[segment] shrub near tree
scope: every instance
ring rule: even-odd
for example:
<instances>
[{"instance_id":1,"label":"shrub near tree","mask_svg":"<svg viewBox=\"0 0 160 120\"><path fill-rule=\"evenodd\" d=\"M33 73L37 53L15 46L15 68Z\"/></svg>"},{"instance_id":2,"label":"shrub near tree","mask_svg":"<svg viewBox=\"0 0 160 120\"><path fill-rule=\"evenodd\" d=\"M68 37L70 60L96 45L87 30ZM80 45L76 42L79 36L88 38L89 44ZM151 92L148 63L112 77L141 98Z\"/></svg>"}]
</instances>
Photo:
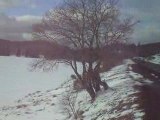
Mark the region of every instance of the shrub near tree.
<instances>
[{"instance_id":1,"label":"shrub near tree","mask_svg":"<svg viewBox=\"0 0 160 120\"><path fill-rule=\"evenodd\" d=\"M46 58L41 59L34 64L33 66L37 67L50 69L59 63L65 63L70 66L73 70L78 80L82 83L84 88L89 94L94 101L97 92L100 90L102 85L105 90L109 88L108 87L107 83L102 81L100 77L100 71L102 63L103 58L102 51L106 46L119 43L126 43L133 30L133 26L137 23L131 18L127 18L121 17L120 12L117 6L118 2L117 0L65 0L63 4L55 9L49 10L45 15L41 24L34 26L35 34L34 32L34 37L40 39L52 41L57 44L64 45L68 47L74 51L79 51L79 59L73 54L69 54L70 59L63 59L55 60L54 58L52 62ZM82 65L82 74L78 70L77 62Z\"/></svg>"}]
</instances>

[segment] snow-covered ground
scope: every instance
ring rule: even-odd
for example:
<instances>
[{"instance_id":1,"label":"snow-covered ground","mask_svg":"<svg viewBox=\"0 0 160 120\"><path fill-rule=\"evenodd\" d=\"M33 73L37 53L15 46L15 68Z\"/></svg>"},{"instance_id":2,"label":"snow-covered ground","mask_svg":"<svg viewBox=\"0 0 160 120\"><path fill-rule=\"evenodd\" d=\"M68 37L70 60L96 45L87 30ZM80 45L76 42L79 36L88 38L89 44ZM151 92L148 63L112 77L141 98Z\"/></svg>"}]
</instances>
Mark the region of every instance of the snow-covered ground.
<instances>
[{"instance_id":1,"label":"snow-covered ground","mask_svg":"<svg viewBox=\"0 0 160 120\"><path fill-rule=\"evenodd\" d=\"M9 95L17 94L17 91L12 92L12 89L17 90L23 90L19 92L25 91L26 95L18 100L12 105L8 106L4 106L0 108L0 120L71 120L63 111L61 103L62 95L66 93L66 89L68 89L68 86L72 85L73 81L68 79L68 75L72 74L71 70L63 65L59 67L58 71L51 73L34 72L32 73L26 70L27 66L29 63L30 59L25 59L13 57L7 58L1 57L0 61L5 62L9 61L7 66L14 66L12 71L9 67L7 71L0 70L8 76L6 81L8 81L6 84L3 80L4 85L1 85L3 88L3 94L0 94L0 99L2 96L6 99L8 95L4 95L8 93L13 93ZM96 99L93 103L90 102L90 98L88 94L84 91L79 92L76 102L76 107L75 109L83 111L83 120L124 120L125 117L129 120L142 120L145 113L140 109L137 94L139 94L139 90L134 85L141 85L142 76L132 72L130 68L130 64L134 64L130 60L126 60L122 65L115 67L109 71L101 74L102 78L109 84L110 88L109 90L99 92ZM16 85L20 88L4 88L4 87L11 87ZM55 82L57 81L65 81L62 85L61 82ZM5 68L5 65L0 65ZM10 73L14 74L11 77ZM30 86L26 88L27 84ZM36 91L31 93L34 89ZM19 86L23 85L24 88ZM34 82L30 82L31 79ZM10 81L14 81L11 84ZM5 76L3 79L6 80ZM9 60L12 58L13 60ZM12 61L12 65L10 62ZM33 78L29 77L33 76ZM59 87L56 86L59 85Z\"/></svg>"},{"instance_id":2,"label":"snow-covered ground","mask_svg":"<svg viewBox=\"0 0 160 120\"><path fill-rule=\"evenodd\" d=\"M160 54L157 54L152 56L147 58L147 61L157 64L160 64Z\"/></svg>"},{"instance_id":3,"label":"snow-covered ground","mask_svg":"<svg viewBox=\"0 0 160 120\"><path fill-rule=\"evenodd\" d=\"M0 106L7 104L12 104L15 99L16 101L16 99L26 95L26 94L35 92L36 91L44 91L50 89L54 89L57 87L66 80L70 78L70 76L72 73L72 69L64 65L59 65L59 67L58 68L53 70L53 71L48 72L44 72L41 70L37 71L37 70L32 72L30 64L33 62L33 59L29 58L25 58L21 57L19 58L14 56L8 57L0 56Z\"/></svg>"}]
</instances>

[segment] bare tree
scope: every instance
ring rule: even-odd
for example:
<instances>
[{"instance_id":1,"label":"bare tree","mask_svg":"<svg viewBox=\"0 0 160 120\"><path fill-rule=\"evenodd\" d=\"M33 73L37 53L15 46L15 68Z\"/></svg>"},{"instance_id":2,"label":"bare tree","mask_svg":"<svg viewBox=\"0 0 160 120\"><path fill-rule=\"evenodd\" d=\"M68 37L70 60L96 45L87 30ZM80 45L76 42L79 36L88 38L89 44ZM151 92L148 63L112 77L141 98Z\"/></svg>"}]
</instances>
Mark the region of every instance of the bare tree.
<instances>
[{"instance_id":1,"label":"bare tree","mask_svg":"<svg viewBox=\"0 0 160 120\"><path fill-rule=\"evenodd\" d=\"M63 5L56 8L47 12L43 19L41 24L34 27L35 32L35 36L39 39L47 40L55 42L55 43L67 46L74 51L79 51L79 57L78 61L74 54L69 54L70 59L63 59L59 61L63 62L72 67L73 70L78 78L78 79L82 81L84 87L94 101L96 94L100 89L101 84L105 89L109 88L106 82L102 82L99 74L101 68L103 57L103 49L108 45L119 43L125 43L129 39L131 32L132 34L133 26L137 23L131 18L124 18L120 16L120 12L117 6L118 0L65 0ZM77 66L77 62L81 63L83 70L82 74L78 72ZM56 63L60 63L57 60Z\"/></svg>"}]
</instances>

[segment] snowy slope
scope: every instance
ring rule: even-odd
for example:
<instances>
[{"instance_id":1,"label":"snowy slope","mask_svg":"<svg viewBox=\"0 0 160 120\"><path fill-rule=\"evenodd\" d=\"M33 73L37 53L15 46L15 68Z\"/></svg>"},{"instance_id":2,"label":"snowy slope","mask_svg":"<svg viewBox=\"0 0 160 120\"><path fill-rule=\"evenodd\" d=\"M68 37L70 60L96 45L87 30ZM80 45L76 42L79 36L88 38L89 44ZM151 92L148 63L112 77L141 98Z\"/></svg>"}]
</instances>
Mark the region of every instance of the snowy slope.
<instances>
[{"instance_id":1,"label":"snowy slope","mask_svg":"<svg viewBox=\"0 0 160 120\"><path fill-rule=\"evenodd\" d=\"M145 59L147 59L147 61L157 64L160 64L160 54L155 54L157 55L154 55Z\"/></svg>"},{"instance_id":2,"label":"snowy slope","mask_svg":"<svg viewBox=\"0 0 160 120\"><path fill-rule=\"evenodd\" d=\"M111 88L109 90L100 92L97 96L97 98L94 103L90 103L90 98L86 92L82 91L78 93L78 97L76 103L77 106L76 109L83 110L83 120L109 120L107 119L114 120L124 120L124 118L128 120L142 120L144 115L144 111L140 109L139 102L140 101L137 95L140 91L134 86L141 85L140 80L143 80L142 76L132 72L129 67L132 62L128 60L124 62L124 64L118 66L112 69L108 72L104 73L101 74L103 80L104 78ZM62 99L62 95L66 93L66 88L67 90L68 86L72 85L73 81L69 80L70 81L67 81L56 89L42 91L38 91L31 94L29 94L20 99L11 106L5 106L0 109L0 120L70 120L73 118L68 118L67 114L63 113L63 112L60 100Z\"/></svg>"},{"instance_id":3,"label":"snowy slope","mask_svg":"<svg viewBox=\"0 0 160 120\"><path fill-rule=\"evenodd\" d=\"M64 65L61 65L56 69L50 72L35 71L31 72L30 69L31 69L30 65L33 60L34 59L29 58L25 58L21 57L19 58L14 56L8 57L1 56L0 59L0 106L4 105L5 104L12 104L15 99L16 101L16 99L26 95L26 94L35 92L36 91L42 91L50 89L54 89L62 83L67 79L70 78L71 73L72 75L72 70L68 67Z\"/></svg>"}]
</instances>

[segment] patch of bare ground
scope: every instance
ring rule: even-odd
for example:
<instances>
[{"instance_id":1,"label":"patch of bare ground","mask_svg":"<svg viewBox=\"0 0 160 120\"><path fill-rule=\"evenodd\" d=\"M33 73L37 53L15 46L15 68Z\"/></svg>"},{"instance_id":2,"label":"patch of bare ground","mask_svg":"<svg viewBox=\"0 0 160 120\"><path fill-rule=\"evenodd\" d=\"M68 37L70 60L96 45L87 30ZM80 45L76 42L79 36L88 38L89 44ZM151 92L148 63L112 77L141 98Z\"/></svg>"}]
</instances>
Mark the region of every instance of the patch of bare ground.
<instances>
[{"instance_id":1,"label":"patch of bare ground","mask_svg":"<svg viewBox=\"0 0 160 120\"><path fill-rule=\"evenodd\" d=\"M144 120L160 120L160 92L159 94L160 89L160 85L159 83L155 83L151 85L145 85L143 86L141 91L142 95L143 103L143 107L145 111L146 115L145 113Z\"/></svg>"}]
</instances>

